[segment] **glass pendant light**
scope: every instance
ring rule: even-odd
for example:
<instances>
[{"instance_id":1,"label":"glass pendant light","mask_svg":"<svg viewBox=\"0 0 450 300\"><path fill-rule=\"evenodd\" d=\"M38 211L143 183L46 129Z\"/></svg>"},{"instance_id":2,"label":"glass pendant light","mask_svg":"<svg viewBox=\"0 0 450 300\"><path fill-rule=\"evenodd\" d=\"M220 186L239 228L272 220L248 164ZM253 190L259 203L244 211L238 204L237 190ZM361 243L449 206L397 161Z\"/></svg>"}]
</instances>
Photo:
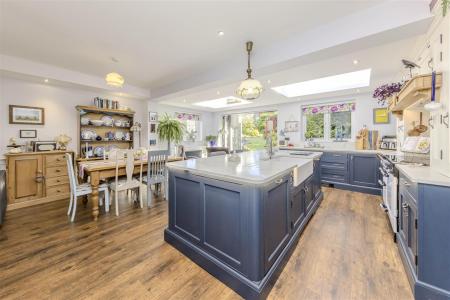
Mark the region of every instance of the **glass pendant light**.
<instances>
[{"instance_id":1,"label":"glass pendant light","mask_svg":"<svg viewBox=\"0 0 450 300\"><path fill-rule=\"evenodd\" d=\"M250 64L250 56L254 42L250 41L246 43L246 48L248 55L247 79L243 80L235 93L240 97L247 100L253 100L258 98L261 94L263 90L262 84L257 80L252 78L252 70Z\"/></svg>"},{"instance_id":2,"label":"glass pendant light","mask_svg":"<svg viewBox=\"0 0 450 300\"><path fill-rule=\"evenodd\" d=\"M107 85L113 86L116 87L122 87L124 83L124 79L120 74L113 72L112 73L108 73L105 78Z\"/></svg>"}]
</instances>

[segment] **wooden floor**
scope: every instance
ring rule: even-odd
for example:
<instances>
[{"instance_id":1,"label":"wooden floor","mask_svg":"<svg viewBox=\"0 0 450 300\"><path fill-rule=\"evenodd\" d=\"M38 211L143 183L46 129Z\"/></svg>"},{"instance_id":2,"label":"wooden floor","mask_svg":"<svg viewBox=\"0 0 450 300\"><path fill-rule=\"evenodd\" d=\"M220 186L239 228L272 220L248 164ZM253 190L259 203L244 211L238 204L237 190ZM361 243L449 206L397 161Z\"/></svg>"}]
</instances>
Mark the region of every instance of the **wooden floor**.
<instances>
[{"instance_id":1,"label":"wooden floor","mask_svg":"<svg viewBox=\"0 0 450 300\"><path fill-rule=\"evenodd\" d=\"M136 209L123 200L120 217L102 212L97 223L91 220L89 203L86 209L80 204L76 223L70 224L66 216L66 201L60 201L8 212L6 222L0 232L0 299L170 299L240 299L237 294L164 242L163 231L167 222L167 202L158 200L153 208ZM270 294L269 299L413 299L396 246L393 242L386 217L379 207L380 197L333 189L325 189L325 199L303 234L294 252Z\"/></svg>"}]
</instances>

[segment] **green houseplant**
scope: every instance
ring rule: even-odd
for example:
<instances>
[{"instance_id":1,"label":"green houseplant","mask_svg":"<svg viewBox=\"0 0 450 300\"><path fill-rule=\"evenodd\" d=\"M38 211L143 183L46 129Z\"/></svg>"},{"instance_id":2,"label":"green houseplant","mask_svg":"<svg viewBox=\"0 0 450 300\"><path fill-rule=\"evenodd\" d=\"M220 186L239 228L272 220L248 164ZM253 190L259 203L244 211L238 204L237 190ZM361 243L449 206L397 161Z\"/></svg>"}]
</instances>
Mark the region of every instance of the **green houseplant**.
<instances>
[{"instance_id":1,"label":"green houseplant","mask_svg":"<svg viewBox=\"0 0 450 300\"><path fill-rule=\"evenodd\" d=\"M157 132L158 136L160 140L164 140L168 142L168 149L171 153L171 142L179 143L182 140L185 126L179 120L172 118L166 113L160 120L158 125Z\"/></svg>"}]
</instances>

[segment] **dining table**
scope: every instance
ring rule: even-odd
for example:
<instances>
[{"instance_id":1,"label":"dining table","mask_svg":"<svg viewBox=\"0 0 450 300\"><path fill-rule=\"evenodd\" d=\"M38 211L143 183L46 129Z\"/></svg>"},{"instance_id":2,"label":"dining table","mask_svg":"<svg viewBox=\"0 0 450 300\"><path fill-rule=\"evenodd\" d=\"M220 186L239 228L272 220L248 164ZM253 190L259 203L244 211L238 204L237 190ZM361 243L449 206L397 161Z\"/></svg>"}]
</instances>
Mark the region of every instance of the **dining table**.
<instances>
[{"instance_id":1,"label":"dining table","mask_svg":"<svg viewBox=\"0 0 450 300\"><path fill-rule=\"evenodd\" d=\"M89 179L92 189L91 199L92 203L92 214L94 221L97 221L99 213L99 185L102 180L108 181L107 180L116 176L116 161L114 160L102 159L104 160L82 160L78 161L78 177L82 180ZM125 176L126 174L125 168L126 164L124 160L123 162L119 162L118 172L119 176ZM167 161L171 162L183 160L183 157L173 156L169 156ZM135 166L134 173L139 174L141 160L135 160ZM143 174L147 172L148 166L147 159L142 159L143 169Z\"/></svg>"}]
</instances>

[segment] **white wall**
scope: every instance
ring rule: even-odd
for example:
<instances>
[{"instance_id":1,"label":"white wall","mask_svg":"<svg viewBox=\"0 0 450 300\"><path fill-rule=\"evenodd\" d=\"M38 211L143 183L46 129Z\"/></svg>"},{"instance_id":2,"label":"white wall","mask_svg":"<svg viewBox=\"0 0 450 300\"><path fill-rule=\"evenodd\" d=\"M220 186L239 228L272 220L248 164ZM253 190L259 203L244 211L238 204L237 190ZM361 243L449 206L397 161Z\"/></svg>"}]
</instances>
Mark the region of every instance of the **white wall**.
<instances>
[{"instance_id":1,"label":"white wall","mask_svg":"<svg viewBox=\"0 0 450 300\"><path fill-rule=\"evenodd\" d=\"M148 101L148 112L157 112L159 117L163 116L166 113L172 117L175 117L175 113L192 113L200 115L200 118L202 122L202 141L194 142L183 142L183 145L188 149L196 149L199 147L206 145L205 138L208 135L217 135L217 131L215 129L215 122L213 118L214 114L210 112L189 109L172 106L155 102ZM167 142L161 142L157 141L157 149L167 149Z\"/></svg>"},{"instance_id":2,"label":"white wall","mask_svg":"<svg viewBox=\"0 0 450 300\"><path fill-rule=\"evenodd\" d=\"M300 131L293 133L285 133L290 138L290 142L296 145L302 145L303 141L301 137L302 132L301 111L301 105L354 101L356 104L355 116L353 126L355 133L365 125L367 126L369 130L378 130L380 135L396 135L396 121L395 117L391 115L390 124L377 125L373 124L373 109L380 107L374 98L372 98L371 94L358 94L342 98L341 96L337 98L309 101L301 101L283 104L262 107L246 110L235 110L224 112L214 113L215 125L215 130L217 131L220 125L220 119L223 114L232 113L266 111L274 110L278 111L278 132L284 128L285 121L300 121ZM346 143L338 143L342 146ZM347 145L351 147L352 145Z\"/></svg>"},{"instance_id":3,"label":"white wall","mask_svg":"<svg viewBox=\"0 0 450 300\"><path fill-rule=\"evenodd\" d=\"M129 106L132 110L136 111L135 120L143 124L142 135L143 147L147 138L147 100L127 99L100 93L93 90L88 90L80 88L59 86L22 80L1 75L0 78L0 158L6 150L9 138L15 137L19 143L24 143L27 139L19 140L19 129L37 129L38 140L52 140L60 134L64 133L70 136L72 140L68 147L78 152L77 146L79 138L78 127L78 113L74 106L81 105L93 105L93 99L98 96L100 97L118 100L121 104ZM9 104L41 107L45 108L45 125L17 125L9 124ZM138 139L135 139L135 146L138 146Z\"/></svg>"}]
</instances>

